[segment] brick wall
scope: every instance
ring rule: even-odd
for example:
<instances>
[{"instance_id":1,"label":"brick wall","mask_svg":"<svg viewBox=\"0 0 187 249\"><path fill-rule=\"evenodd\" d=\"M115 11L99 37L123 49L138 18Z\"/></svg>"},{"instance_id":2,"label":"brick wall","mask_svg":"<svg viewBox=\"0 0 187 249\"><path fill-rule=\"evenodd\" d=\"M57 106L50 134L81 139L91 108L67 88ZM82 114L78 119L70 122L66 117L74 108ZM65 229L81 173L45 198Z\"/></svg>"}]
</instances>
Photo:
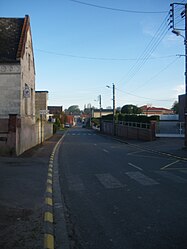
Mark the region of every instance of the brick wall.
<instances>
[{"instance_id":1,"label":"brick wall","mask_svg":"<svg viewBox=\"0 0 187 249\"><path fill-rule=\"evenodd\" d=\"M116 124L115 127L115 135L123 139L131 139L140 140L151 141L156 139L155 134L155 123L151 123L149 130L148 128L142 128L129 126L120 124ZM102 122L102 127L101 129L103 133L111 135L113 134L113 124L109 122Z\"/></svg>"},{"instance_id":2,"label":"brick wall","mask_svg":"<svg viewBox=\"0 0 187 249\"><path fill-rule=\"evenodd\" d=\"M53 134L53 125L52 123L48 123L44 121L42 123L42 127L40 121L36 123L31 124L32 119L30 118L31 120L23 118L22 119L16 115L11 115L10 114L9 119L0 119L0 154L11 155L19 155L23 153L25 151L33 147L52 136ZM42 134L41 131L41 127L42 129Z\"/></svg>"}]
</instances>

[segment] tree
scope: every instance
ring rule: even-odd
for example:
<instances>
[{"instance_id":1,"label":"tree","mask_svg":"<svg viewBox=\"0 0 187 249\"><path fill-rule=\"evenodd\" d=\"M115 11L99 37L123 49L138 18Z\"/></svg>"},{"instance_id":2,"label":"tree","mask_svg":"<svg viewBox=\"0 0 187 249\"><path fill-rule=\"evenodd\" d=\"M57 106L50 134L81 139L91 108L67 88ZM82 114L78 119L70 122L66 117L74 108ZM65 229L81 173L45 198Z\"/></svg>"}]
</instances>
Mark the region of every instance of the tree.
<instances>
[{"instance_id":1,"label":"tree","mask_svg":"<svg viewBox=\"0 0 187 249\"><path fill-rule=\"evenodd\" d=\"M67 113L70 114L76 115L80 114L81 111L80 110L78 105L74 105L70 106L67 110Z\"/></svg>"},{"instance_id":2,"label":"tree","mask_svg":"<svg viewBox=\"0 0 187 249\"><path fill-rule=\"evenodd\" d=\"M173 110L175 114L178 114L179 112L179 105L178 101L175 101L173 104L171 109Z\"/></svg>"},{"instance_id":3,"label":"tree","mask_svg":"<svg viewBox=\"0 0 187 249\"><path fill-rule=\"evenodd\" d=\"M121 113L126 114L140 114L141 112L140 108L139 108L136 106L131 104L129 105L124 105L121 109Z\"/></svg>"},{"instance_id":4,"label":"tree","mask_svg":"<svg viewBox=\"0 0 187 249\"><path fill-rule=\"evenodd\" d=\"M120 113L121 111L121 107L117 107L116 109L116 113Z\"/></svg>"}]
</instances>

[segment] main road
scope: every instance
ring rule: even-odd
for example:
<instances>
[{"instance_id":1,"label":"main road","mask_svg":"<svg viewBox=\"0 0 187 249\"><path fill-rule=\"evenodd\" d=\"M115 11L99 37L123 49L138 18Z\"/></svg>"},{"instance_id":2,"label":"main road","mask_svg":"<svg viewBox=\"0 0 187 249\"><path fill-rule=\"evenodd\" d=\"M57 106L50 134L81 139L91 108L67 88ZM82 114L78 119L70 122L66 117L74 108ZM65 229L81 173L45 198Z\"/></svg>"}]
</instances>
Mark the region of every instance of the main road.
<instances>
[{"instance_id":1,"label":"main road","mask_svg":"<svg viewBox=\"0 0 187 249\"><path fill-rule=\"evenodd\" d=\"M186 162L178 159L151 152L137 146L130 145L116 141L109 137L100 135L91 130L80 128L73 128L68 130L66 134L59 150L59 169L61 192L62 193L66 209L66 220L68 228L69 237L71 242L71 248L82 249L173 249L183 249L187 248L187 173Z\"/></svg>"}]
</instances>

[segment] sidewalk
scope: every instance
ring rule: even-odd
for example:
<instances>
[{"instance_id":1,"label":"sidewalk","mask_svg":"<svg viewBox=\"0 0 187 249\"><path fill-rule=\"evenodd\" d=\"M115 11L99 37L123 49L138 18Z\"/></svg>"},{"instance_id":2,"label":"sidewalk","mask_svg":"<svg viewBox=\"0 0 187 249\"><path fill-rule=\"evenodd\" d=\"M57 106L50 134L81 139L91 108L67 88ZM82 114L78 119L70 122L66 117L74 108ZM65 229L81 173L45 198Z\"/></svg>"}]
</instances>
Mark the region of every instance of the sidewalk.
<instances>
[{"instance_id":1,"label":"sidewalk","mask_svg":"<svg viewBox=\"0 0 187 249\"><path fill-rule=\"evenodd\" d=\"M0 157L0 173L1 177L0 186L0 248L3 249L39 249L43 248L43 215L44 199L46 184L48 166L50 155L55 145L62 135L63 134L55 134L53 137L46 141L41 145L39 145L29 150L18 157Z\"/></svg>"}]
</instances>

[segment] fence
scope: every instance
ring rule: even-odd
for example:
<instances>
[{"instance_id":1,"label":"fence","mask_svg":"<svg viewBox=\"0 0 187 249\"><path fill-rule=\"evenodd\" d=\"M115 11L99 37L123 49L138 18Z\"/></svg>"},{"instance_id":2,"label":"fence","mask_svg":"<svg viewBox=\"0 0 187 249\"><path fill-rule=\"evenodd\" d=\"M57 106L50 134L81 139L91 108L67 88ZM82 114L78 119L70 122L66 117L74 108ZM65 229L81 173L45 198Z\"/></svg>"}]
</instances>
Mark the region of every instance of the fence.
<instances>
[{"instance_id":1,"label":"fence","mask_svg":"<svg viewBox=\"0 0 187 249\"><path fill-rule=\"evenodd\" d=\"M169 135L177 135L175 136L179 135L180 136L184 135L185 131L185 127L184 122L172 121L161 121L156 123L156 134L158 135L162 134Z\"/></svg>"},{"instance_id":2,"label":"fence","mask_svg":"<svg viewBox=\"0 0 187 249\"><path fill-rule=\"evenodd\" d=\"M31 117L23 118L21 118L16 115L12 114L13 115L9 115L9 118L1 118L0 121L0 154L14 154L19 155L48 138L53 135L53 124L45 122L41 124L38 120L35 124L35 120ZM39 129L42 129L42 132L39 131Z\"/></svg>"},{"instance_id":3,"label":"fence","mask_svg":"<svg viewBox=\"0 0 187 249\"><path fill-rule=\"evenodd\" d=\"M104 133L111 135L115 134L117 136L126 139L132 139L150 141L155 140L155 122L151 123L146 123L128 122L120 121L120 122L115 124L115 127L112 126L114 125L110 122L102 122L101 127L101 131Z\"/></svg>"}]
</instances>

